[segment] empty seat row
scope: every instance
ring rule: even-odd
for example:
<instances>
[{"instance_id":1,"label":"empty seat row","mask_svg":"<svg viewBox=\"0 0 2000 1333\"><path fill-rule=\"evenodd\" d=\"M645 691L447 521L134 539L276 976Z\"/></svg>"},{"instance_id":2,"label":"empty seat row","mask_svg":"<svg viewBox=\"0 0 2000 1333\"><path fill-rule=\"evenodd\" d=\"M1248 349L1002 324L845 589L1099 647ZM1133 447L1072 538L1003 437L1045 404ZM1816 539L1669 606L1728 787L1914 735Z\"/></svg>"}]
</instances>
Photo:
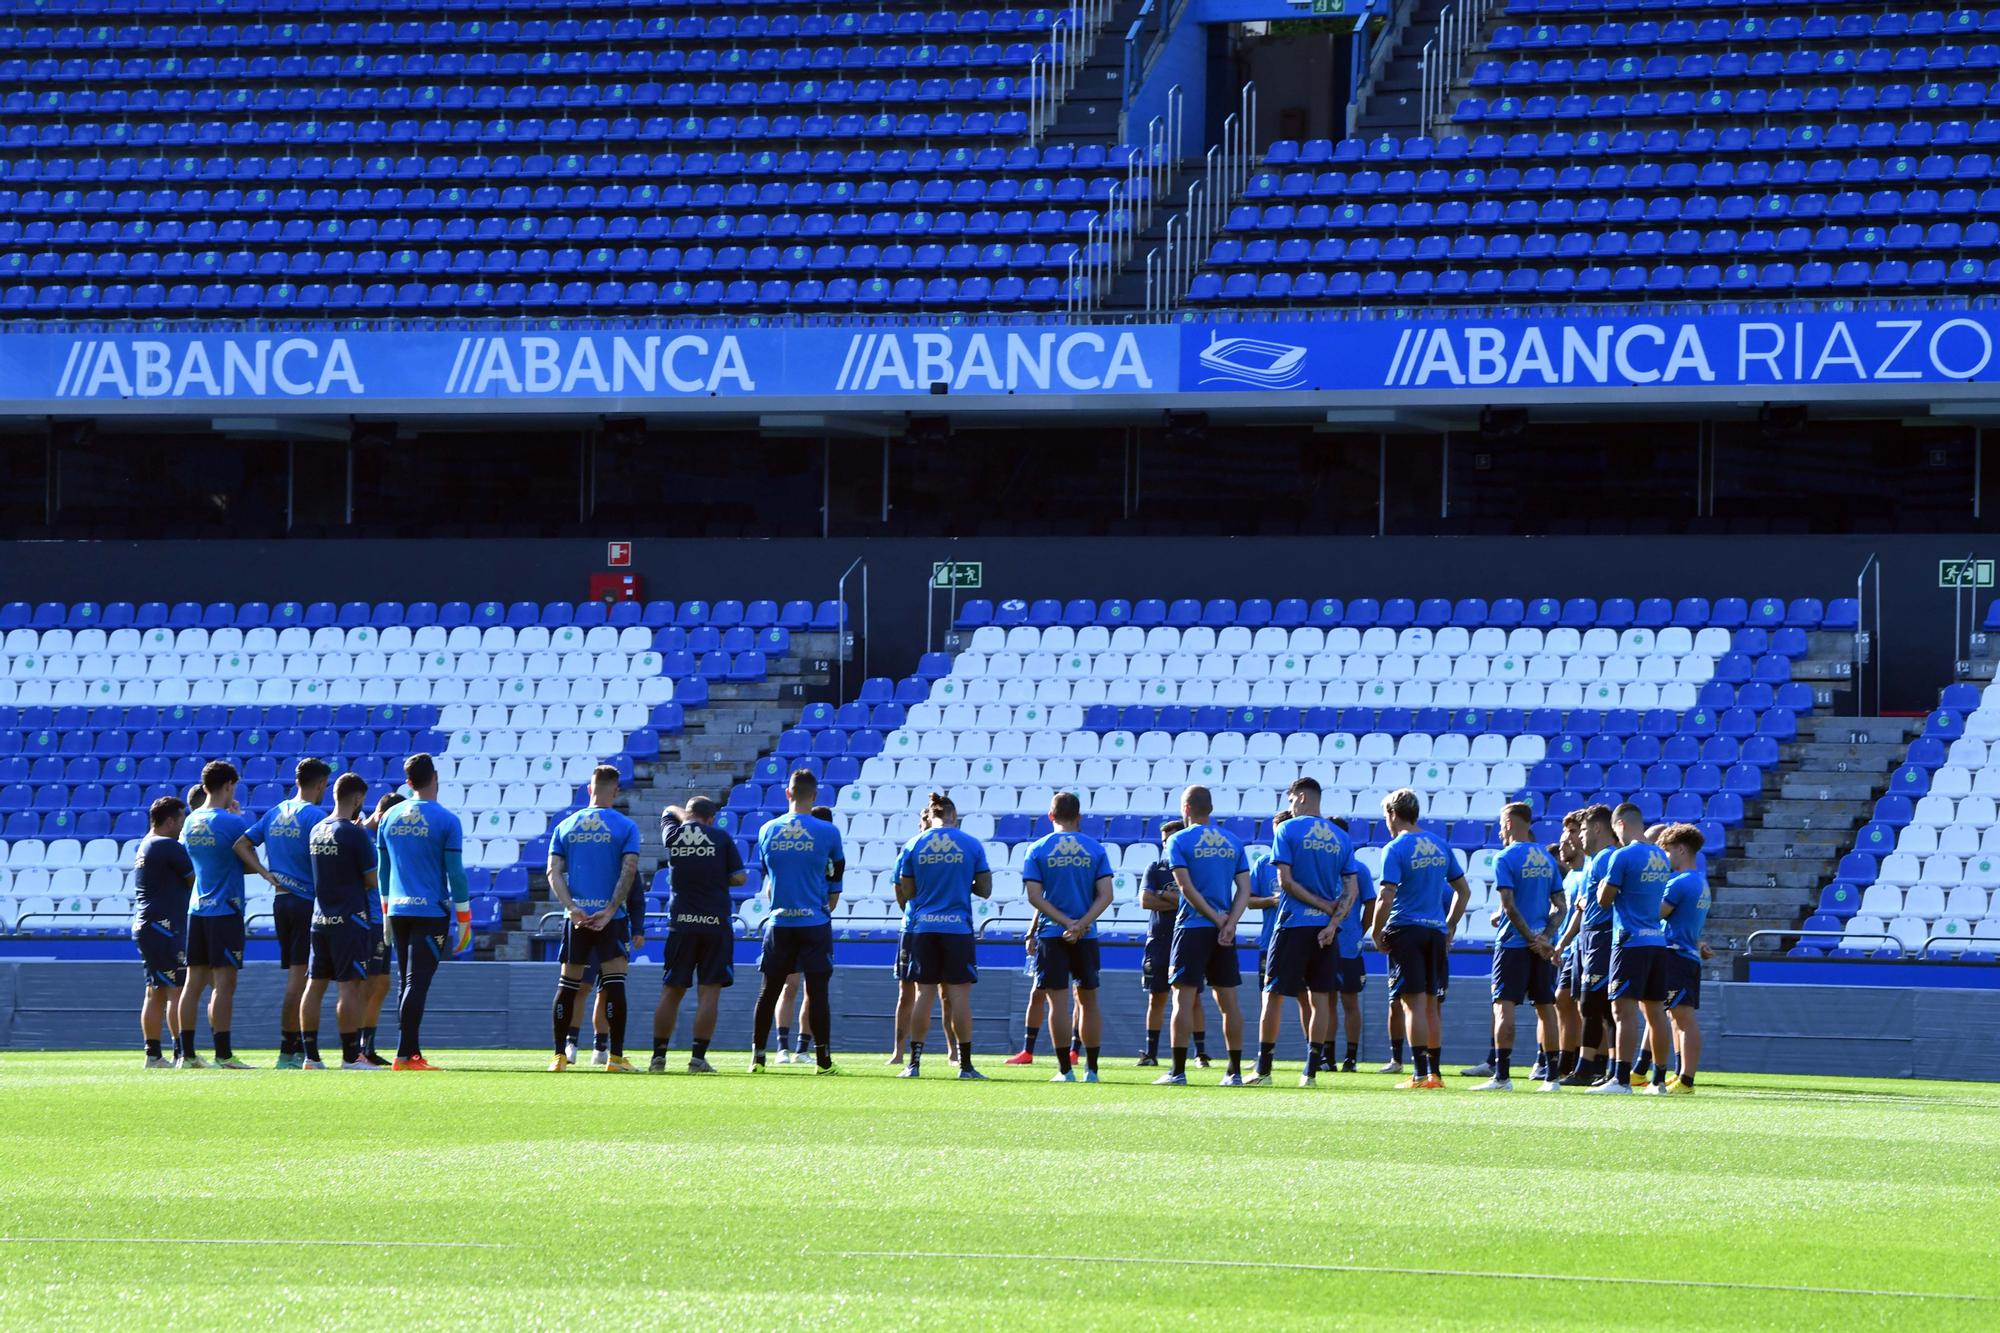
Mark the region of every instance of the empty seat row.
<instances>
[{"instance_id":1,"label":"empty seat row","mask_svg":"<svg viewBox=\"0 0 2000 1333\"><path fill-rule=\"evenodd\" d=\"M1400 598L1236 599L1160 598L1090 600L1086 599L970 599L960 604L953 622L958 627L1135 626L1139 628L1241 627L1391 628L1595 628L1766 628L1792 627L1852 632L1858 625L1858 603L1853 599L1729 597L1642 598L1572 598ZM949 657L938 675L949 671Z\"/></svg>"},{"instance_id":2,"label":"empty seat row","mask_svg":"<svg viewBox=\"0 0 2000 1333\"><path fill-rule=\"evenodd\" d=\"M756 629L778 626L794 631L837 629L845 617L839 602L757 601L688 601L546 602L345 602L280 603L120 602L8 602L0 605L0 631L72 629L203 629L306 628L412 627L545 628L642 625L651 629L747 626ZM6 651L17 651L10 637Z\"/></svg>"},{"instance_id":3,"label":"empty seat row","mask_svg":"<svg viewBox=\"0 0 2000 1333\"><path fill-rule=\"evenodd\" d=\"M1751 43L1781 42L1789 44L1934 36L1965 38L1980 33L2000 34L2000 9L1983 11L1962 9L1949 12L1828 14L1760 16L1752 14L1737 18L1646 20L1636 22L1501 24L1488 37L1487 48L1493 51L1699 45L1740 46Z\"/></svg>"},{"instance_id":4,"label":"empty seat row","mask_svg":"<svg viewBox=\"0 0 2000 1333\"><path fill-rule=\"evenodd\" d=\"M1915 74L2000 67L2000 45L1985 43L1970 46L1886 47L1735 51L1718 54L1606 57L1489 60L1477 61L1466 83L1473 88L1516 88L1537 86L1623 82L1670 83L1678 81L1705 83L1747 78L1796 77L1866 78L1884 74Z\"/></svg>"},{"instance_id":5,"label":"empty seat row","mask_svg":"<svg viewBox=\"0 0 2000 1333\"><path fill-rule=\"evenodd\" d=\"M1558 195L1544 199L1449 201L1434 206L1426 202L1330 205L1238 205L1223 224L1230 233L1413 230L1449 226L1469 228L1662 225L1800 221L1870 216L1890 220L1939 214L1954 216L2000 212L2000 187L1955 187L1940 191L1926 187L1903 190L1768 191L1758 194ZM1415 236L1378 240L1378 244L1415 247Z\"/></svg>"},{"instance_id":6,"label":"empty seat row","mask_svg":"<svg viewBox=\"0 0 2000 1333\"><path fill-rule=\"evenodd\" d=\"M1505 135L1487 132L1446 137L1382 135L1372 139L1276 140L1267 148L1263 165L1269 168L1442 163L1453 165L1502 161L1589 161L1596 158L1643 156L1660 160L1686 159L1695 161L1752 154L1766 156L1922 147L1972 141L1993 142L2000 129L1994 122L1885 120L1860 123L1719 126L1701 125L1681 128L1518 131Z\"/></svg>"},{"instance_id":7,"label":"empty seat row","mask_svg":"<svg viewBox=\"0 0 2000 1333\"><path fill-rule=\"evenodd\" d=\"M1887 260L1871 266L1865 262L1745 265L1677 265L1528 269L1387 270L1249 274L1197 274L1187 298L1195 303L1312 300L1394 300L1664 296L1735 291L1808 291L1827 290L1899 292L1984 287L2000 281L2000 260L1915 261Z\"/></svg>"},{"instance_id":8,"label":"empty seat row","mask_svg":"<svg viewBox=\"0 0 2000 1333\"><path fill-rule=\"evenodd\" d=\"M1947 85L1942 83L1790 87L1758 87L1700 92L1690 90L1599 95L1466 97L1455 103L1451 119L1458 124L1503 123L1518 121L1608 119L1626 121L1714 116L1753 117L1889 112L1908 114L1941 114L2000 105L2000 85L1974 81Z\"/></svg>"},{"instance_id":9,"label":"empty seat row","mask_svg":"<svg viewBox=\"0 0 2000 1333\"><path fill-rule=\"evenodd\" d=\"M1746 255L1865 253L1923 250L1952 254L2000 249L2000 222L1984 220L1964 225L1953 222L1850 226L1832 224L1816 227L1679 229L1673 230L1459 233L1379 240L1369 237L1223 239L1216 241L1206 262L1213 267L1330 265L1387 262L1417 264L1490 262L1534 263L1593 258L1706 257L1721 261Z\"/></svg>"},{"instance_id":10,"label":"empty seat row","mask_svg":"<svg viewBox=\"0 0 2000 1333\"><path fill-rule=\"evenodd\" d=\"M1760 654L1779 650L1773 632L1755 626L1734 631L1709 626L1696 633L1686 626L1609 628L1469 627L1462 625L1357 628L1234 624L1186 627L1121 625L1115 628L1086 622L1082 625L984 625L974 630L964 646L968 653L1170 653L1355 654L1476 653L1490 658L1502 654L1585 654L1601 658L1617 654L1681 656L1694 651L1712 657L1732 651ZM1805 630L1797 627L1778 627L1776 636L1803 636Z\"/></svg>"},{"instance_id":11,"label":"empty seat row","mask_svg":"<svg viewBox=\"0 0 2000 1333\"><path fill-rule=\"evenodd\" d=\"M1044 31L1064 9L806 13L602 18L427 20L385 21L376 16L386 7L370 4L356 21L328 23L317 16L338 12L317 4L261 8L255 3L229 5L229 16L271 13L274 22L212 22L204 24L109 24L50 26L46 20L73 12L63 6L37 4L0 12L34 16L41 24L0 27L0 48L98 51L103 50L283 47L290 49L332 46L452 48L563 43L635 43L740 42L766 38L856 38ZM108 12L157 16L165 11L160 6L139 6ZM299 14L308 21L275 21L285 13Z\"/></svg>"},{"instance_id":12,"label":"empty seat row","mask_svg":"<svg viewBox=\"0 0 2000 1333\"><path fill-rule=\"evenodd\" d=\"M1750 157L1707 161L1636 162L1608 161L1596 165L1514 166L1374 170L1260 171L1248 178L1243 197L1252 200L1317 198L1337 201L1367 195L1402 196L1470 195L1485 198L1518 194L1614 193L1620 191L1706 191L1872 185L1881 181L1981 184L1993 175L1992 154L1931 152L1922 156L1849 154L1778 158Z\"/></svg>"}]
</instances>

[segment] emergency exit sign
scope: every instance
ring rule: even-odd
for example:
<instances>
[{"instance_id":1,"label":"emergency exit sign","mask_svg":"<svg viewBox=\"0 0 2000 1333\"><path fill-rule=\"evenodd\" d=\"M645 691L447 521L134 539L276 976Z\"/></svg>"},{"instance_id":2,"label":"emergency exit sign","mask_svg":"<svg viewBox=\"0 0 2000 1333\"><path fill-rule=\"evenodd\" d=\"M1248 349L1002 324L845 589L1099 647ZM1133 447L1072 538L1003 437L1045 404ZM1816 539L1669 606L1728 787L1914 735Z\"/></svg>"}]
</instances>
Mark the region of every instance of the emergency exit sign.
<instances>
[{"instance_id":1,"label":"emergency exit sign","mask_svg":"<svg viewBox=\"0 0 2000 1333\"><path fill-rule=\"evenodd\" d=\"M933 587L941 589L981 589L983 585L983 562L935 562L933 566Z\"/></svg>"},{"instance_id":2,"label":"emergency exit sign","mask_svg":"<svg viewBox=\"0 0 2000 1333\"><path fill-rule=\"evenodd\" d=\"M1938 582L1939 588L1990 588L1994 586L1995 561L1988 559L1971 560L1945 559L1939 561Z\"/></svg>"}]
</instances>

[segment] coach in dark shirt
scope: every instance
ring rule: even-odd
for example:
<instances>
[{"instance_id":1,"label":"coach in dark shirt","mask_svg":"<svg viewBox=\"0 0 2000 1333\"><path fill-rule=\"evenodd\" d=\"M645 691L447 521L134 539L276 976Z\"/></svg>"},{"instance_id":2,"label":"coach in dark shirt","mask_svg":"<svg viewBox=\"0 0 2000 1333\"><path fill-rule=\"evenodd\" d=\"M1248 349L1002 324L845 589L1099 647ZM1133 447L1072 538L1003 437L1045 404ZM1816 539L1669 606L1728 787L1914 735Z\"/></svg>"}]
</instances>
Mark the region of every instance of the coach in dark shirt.
<instances>
[{"instance_id":1,"label":"coach in dark shirt","mask_svg":"<svg viewBox=\"0 0 2000 1333\"><path fill-rule=\"evenodd\" d=\"M733 937L730 888L746 883L746 873L734 839L714 827L718 807L712 799L697 795L684 807L668 807L661 816L661 836L670 877L670 924L664 947L664 985L655 1017L651 1071L662 1074L682 999L690 985L697 986L698 998L688 1072L714 1073L705 1057L715 1026L721 990L733 984Z\"/></svg>"}]
</instances>

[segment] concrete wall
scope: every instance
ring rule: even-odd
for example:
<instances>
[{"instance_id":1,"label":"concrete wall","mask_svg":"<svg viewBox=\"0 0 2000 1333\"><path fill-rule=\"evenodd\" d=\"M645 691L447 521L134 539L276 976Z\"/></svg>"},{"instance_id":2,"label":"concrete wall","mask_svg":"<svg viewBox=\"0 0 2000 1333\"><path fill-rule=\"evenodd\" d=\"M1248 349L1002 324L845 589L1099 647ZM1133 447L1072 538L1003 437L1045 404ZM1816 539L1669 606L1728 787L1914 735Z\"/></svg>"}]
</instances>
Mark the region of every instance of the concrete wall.
<instances>
[{"instance_id":1,"label":"concrete wall","mask_svg":"<svg viewBox=\"0 0 2000 1333\"><path fill-rule=\"evenodd\" d=\"M2000 992L1710 982L1704 992L1705 1068L1717 1071L2000 1080ZM136 1049L140 977L137 964L0 962L0 1049ZM424 1030L426 1047L543 1048L551 1041L550 1014L556 971L551 964L447 964L434 984ZM887 1049L895 989L886 967L842 967L833 988L834 1044L848 1059ZM1019 968L987 969L974 991L975 1049L989 1057L1014 1049L1029 988ZM1447 1008L1444 1059L1450 1068L1484 1057L1490 1011L1480 979L1460 975ZM241 978L234 1027L237 1045L253 1051L275 1047L281 976L273 967L252 967ZM1106 1054L1124 1059L1138 1052L1144 1039L1144 1008L1135 971L1108 971L1103 992ZM747 1049L757 974L739 965L739 984L725 993L716 1043L720 1049ZM660 973L656 965L634 968L632 1049L646 1053ZM1384 987L1373 977L1364 998L1364 1059L1385 1059ZM1301 1058L1296 1026L1287 1018L1281 1059ZM1532 1022L1519 1023L1518 1057L1532 1059ZM690 1000L674 1048L685 1053L692 1013ZM394 1043L394 1004L385 1010L382 1046ZM1212 1053L1222 1050L1220 1027L1211 1011ZM334 1038L330 1003L322 1040Z\"/></svg>"}]
</instances>

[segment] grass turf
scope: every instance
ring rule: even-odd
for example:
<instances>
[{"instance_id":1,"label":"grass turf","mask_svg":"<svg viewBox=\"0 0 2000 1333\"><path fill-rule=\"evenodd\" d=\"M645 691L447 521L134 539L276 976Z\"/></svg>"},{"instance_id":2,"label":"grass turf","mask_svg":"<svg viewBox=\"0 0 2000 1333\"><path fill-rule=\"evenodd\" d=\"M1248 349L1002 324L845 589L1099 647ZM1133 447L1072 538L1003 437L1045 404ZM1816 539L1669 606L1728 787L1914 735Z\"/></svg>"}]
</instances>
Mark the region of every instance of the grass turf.
<instances>
[{"instance_id":1,"label":"grass turf","mask_svg":"<svg viewBox=\"0 0 2000 1333\"><path fill-rule=\"evenodd\" d=\"M1293 1089L1298 1066L1282 1064L1275 1088L1220 1089L1220 1062L1183 1090L1145 1086L1156 1071L1107 1060L1104 1085L1049 1086L1050 1060L1022 1070L984 1061L991 1085L961 1085L936 1052L922 1082L896 1081L875 1057L848 1056L840 1081L780 1066L751 1079L739 1055L715 1056L722 1077L610 1077L585 1066L550 1078L538 1053L439 1052L445 1075L142 1071L133 1055L0 1053L0 1309L8 1326L569 1327L963 1326L1460 1327L1995 1327L1999 1320L2000 1088L1978 1085L1714 1075L1694 1098L1492 1095L1394 1093L1386 1076L1342 1075L1314 1092Z\"/></svg>"}]
</instances>

